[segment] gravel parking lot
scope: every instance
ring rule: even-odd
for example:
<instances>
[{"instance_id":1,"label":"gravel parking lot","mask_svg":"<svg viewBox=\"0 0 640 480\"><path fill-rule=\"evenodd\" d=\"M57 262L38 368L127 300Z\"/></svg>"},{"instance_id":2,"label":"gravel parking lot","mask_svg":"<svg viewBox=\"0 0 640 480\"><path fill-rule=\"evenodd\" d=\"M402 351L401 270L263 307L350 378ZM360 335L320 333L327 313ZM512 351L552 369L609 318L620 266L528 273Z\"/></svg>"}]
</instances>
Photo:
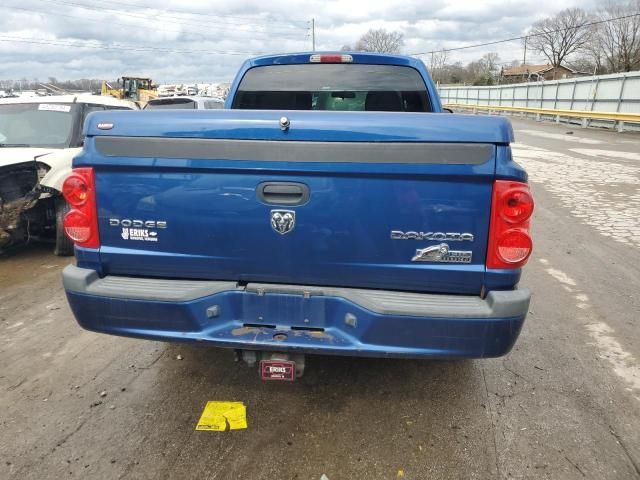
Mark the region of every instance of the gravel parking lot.
<instances>
[{"instance_id":1,"label":"gravel parking lot","mask_svg":"<svg viewBox=\"0 0 640 480\"><path fill-rule=\"evenodd\" d=\"M309 357L304 378L292 384L261 383L256 371L234 362L232 352L200 346L158 343L98 335L81 329L70 314L61 285L60 271L70 260L53 257L50 246L32 245L0 258L0 479L84 478L321 479L444 479L531 478L570 479L640 479L640 183L640 135L513 119L517 139L513 155L528 169L537 204L534 219L534 252L521 282L535 292L527 322L515 349L505 358L473 361L415 361ZM247 405L249 429L231 432L198 432L193 429L207 400L239 400Z\"/></svg>"}]
</instances>

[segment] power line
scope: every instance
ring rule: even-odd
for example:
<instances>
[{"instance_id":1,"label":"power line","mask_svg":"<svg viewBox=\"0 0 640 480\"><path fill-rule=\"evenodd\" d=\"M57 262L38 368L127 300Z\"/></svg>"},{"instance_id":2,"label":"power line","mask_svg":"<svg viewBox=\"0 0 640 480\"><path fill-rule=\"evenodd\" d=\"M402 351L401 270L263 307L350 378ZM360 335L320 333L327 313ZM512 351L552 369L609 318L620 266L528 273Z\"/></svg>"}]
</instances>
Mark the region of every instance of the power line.
<instances>
[{"instance_id":1,"label":"power line","mask_svg":"<svg viewBox=\"0 0 640 480\"><path fill-rule=\"evenodd\" d=\"M129 12L123 12L120 10L113 8L90 5L64 0L39 0L48 3L54 3L69 6L73 6L101 12L108 11L114 12L124 16L143 19L148 21L151 18L147 15L141 15ZM163 19L162 22L171 23L182 25L190 25L211 27L211 23L205 23L189 21L179 21L176 19ZM235 25L251 25L251 24L264 27L263 23L247 22L246 21L241 23L235 22L226 22ZM286 25L298 29L308 30L306 27L299 27L291 25ZM179 14L183 15L187 12L173 12ZM124 4L122 5L133 6L130 4ZM154 18L162 15L162 13ZM109 2L112 3L119 3L117 2Z\"/></svg>"},{"instance_id":2,"label":"power line","mask_svg":"<svg viewBox=\"0 0 640 480\"><path fill-rule=\"evenodd\" d=\"M596 21L583 24L583 25L543 32L535 34L524 35L507 39L460 47L427 51L427 52L414 53L408 54L412 56L417 56L435 53L448 52L468 49L516 41L547 34L582 28L615 21L640 16L640 12L635 14L632 14L609 19Z\"/></svg>"},{"instance_id":3,"label":"power line","mask_svg":"<svg viewBox=\"0 0 640 480\"><path fill-rule=\"evenodd\" d=\"M53 15L70 18L80 18L85 21L104 24L104 20L88 18L86 16L82 16L56 12L47 12L46 15ZM0 5L0 8L4 8L40 14L45 14L44 12L40 12L36 10L22 7ZM278 36L295 40L305 41L297 35L282 34L278 34ZM273 36L274 34L267 32L256 31L246 32L247 33L251 33L252 35ZM131 28L133 25L117 21L109 20L109 24L113 24L125 26ZM211 31L196 30L191 29L188 31L200 34L211 33L215 33ZM156 30L156 29L149 25L135 25L135 28L142 28ZM234 28L234 32L239 33L240 31ZM222 29L227 29L233 27L222 27ZM216 27L217 31L221 27Z\"/></svg>"},{"instance_id":4,"label":"power line","mask_svg":"<svg viewBox=\"0 0 640 480\"><path fill-rule=\"evenodd\" d=\"M217 17L229 18L241 20L246 20L246 17L238 15L218 14L211 14L199 12L184 12L173 10L161 9L167 13L184 14L218 18ZM160 9L137 3L124 2L112 0L110 0L109 4L116 4L133 7L150 9L151 10L158 10ZM310 20L288 20L288 23L267 19L263 19L263 21L276 24L287 25L298 23L308 25Z\"/></svg>"},{"instance_id":5,"label":"power line","mask_svg":"<svg viewBox=\"0 0 640 480\"><path fill-rule=\"evenodd\" d=\"M64 46L81 48L102 49L120 49L129 51L154 52L206 55L235 55L242 56L263 54L266 52L245 52L223 51L199 50L177 49L157 47L112 43L107 45L103 44L92 44L67 41L31 38L15 37L0 35L0 42L12 42L38 44L54 46Z\"/></svg>"}]
</instances>

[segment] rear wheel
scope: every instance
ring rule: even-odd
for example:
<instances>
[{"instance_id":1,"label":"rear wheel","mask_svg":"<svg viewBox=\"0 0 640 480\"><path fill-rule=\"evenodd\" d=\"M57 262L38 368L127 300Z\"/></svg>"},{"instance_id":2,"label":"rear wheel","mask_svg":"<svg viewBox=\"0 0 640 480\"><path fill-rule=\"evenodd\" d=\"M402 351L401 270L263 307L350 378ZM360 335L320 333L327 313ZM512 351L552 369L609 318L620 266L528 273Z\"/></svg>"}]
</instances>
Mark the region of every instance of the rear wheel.
<instances>
[{"instance_id":1,"label":"rear wheel","mask_svg":"<svg viewBox=\"0 0 640 480\"><path fill-rule=\"evenodd\" d=\"M64 232L64 218L66 213L71 209L64 199L60 198L56 202L56 221L55 244L54 254L60 256L69 256L74 254L73 246L73 242L68 238Z\"/></svg>"}]
</instances>

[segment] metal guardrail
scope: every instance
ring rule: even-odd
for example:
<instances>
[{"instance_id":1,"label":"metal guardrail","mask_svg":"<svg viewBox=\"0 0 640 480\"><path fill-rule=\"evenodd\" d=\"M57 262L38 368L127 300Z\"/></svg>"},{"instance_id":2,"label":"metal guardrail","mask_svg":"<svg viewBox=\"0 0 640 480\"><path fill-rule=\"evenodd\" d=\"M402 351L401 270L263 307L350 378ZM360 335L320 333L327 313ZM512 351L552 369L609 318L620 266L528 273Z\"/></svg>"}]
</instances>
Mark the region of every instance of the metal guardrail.
<instances>
[{"instance_id":1,"label":"metal guardrail","mask_svg":"<svg viewBox=\"0 0 640 480\"><path fill-rule=\"evenodd\" d=\"M455 103L445 103L444 106L453 109L471 109L474 113L480 110L484 111L524 113L536 114L536 120L540 120L542 115L555 117L556 123L559 123L562 117L569 118L577 118L582 119L582 128L588 127L590 120L609 121L616 122L616 127L619 132L624 131L624 122L633 123L640 123L640 114L623 112L609 112L574 110L553 109L543 108L502 106L496 105L461 104Z\"/></svg>"},{"instance_id":2,"label":"metal guardrail","mask_svg":"<svg viewBox=\"0 0 640 480\"><path fill-rule=\"evenodd\" d=\"M616 112L640 114L640 71L613 74L575 77L557 80L549 80L488 86L459 85L439 86L438 90L442 103L471 104L550 109L609 112Z\"/></svg>"}]
</instances>

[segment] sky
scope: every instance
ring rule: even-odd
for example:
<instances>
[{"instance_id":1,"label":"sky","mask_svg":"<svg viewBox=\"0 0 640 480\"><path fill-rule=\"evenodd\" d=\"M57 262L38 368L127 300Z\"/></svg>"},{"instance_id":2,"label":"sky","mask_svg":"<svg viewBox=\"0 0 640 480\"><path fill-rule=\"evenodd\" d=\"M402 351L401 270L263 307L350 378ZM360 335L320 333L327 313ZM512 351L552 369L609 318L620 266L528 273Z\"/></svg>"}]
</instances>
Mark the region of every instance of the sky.
<instances>
[{"instance_id":1,"label":"sky","mask_svg":"<svg viewBox=\"0 0 640 480\"><path fill-rule=\"evenodd\" d=\"M311 50L311 18L315 19L316 50L334 51L354 42L371 27L403 32L405 41L402 53L411 54L445 48L453 48L523 35L534 21L550 16L565 8L578 6L585 9L597 8L599 0L373 0L359 1L307 0L303 2L291 0L112 0L105 2L91 2L87 0L1 0L0 5L0 80L25 78L46 81L50 76L62 80L83 78L114 79L124 75L150 77L158 83L229 82L245 58L262 54ZM520 41L449 53L449 62L474 60L489 52L497 52L504 64L523 57ZM529 55L527 60L543 62L542 56Z\"/></svg>"}]
</instances>

